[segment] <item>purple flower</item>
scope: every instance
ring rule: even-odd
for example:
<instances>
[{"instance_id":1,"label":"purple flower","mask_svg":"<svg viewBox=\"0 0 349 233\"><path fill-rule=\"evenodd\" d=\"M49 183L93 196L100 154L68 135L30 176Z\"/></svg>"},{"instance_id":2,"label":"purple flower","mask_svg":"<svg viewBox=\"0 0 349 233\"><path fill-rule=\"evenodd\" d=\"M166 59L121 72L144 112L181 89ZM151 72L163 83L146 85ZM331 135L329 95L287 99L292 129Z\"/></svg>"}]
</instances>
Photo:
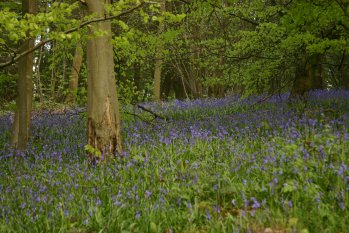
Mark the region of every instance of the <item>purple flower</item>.
<instances>
[{"instance_id":1,"label":"purple flower","mask_svg":"<svg viewBox=\"0 0 349 233\"><path fill-rule=\"evenodd\" d=\"M260 208L260 204L256 198L254 197L251 198L253 202L252 207L254 209Z\"/></svg>"},{"instance_id":2,"label":"purple flower","mask_svg":"<svg viewBox=\"0 0 349 233\"><path fill-rule=\"evenodd\" d=\"M345 205L341 200L340 205L340 207L343 211L345 209Z\"/></svg>"},{"instance_id":3,"label":"purple flower","mask_svg":"<svg viewBox=\"0 0 349 233\"><path fill-rule=\"evenodd\" d=\"M207 221L210 221L211 220L211 216L208 210L206 210L206 217Z\"/></svg>"},{"instance_id":4,"label":"purple flower","mask_svg":"<svg viewBox=\"0 0 349 233\"><path fill-rule=\"evenodd\" d=\"M187 208L190 209L192 208L192 206L190 202L187 203Z\"/></svg>"},{"instance_id":5,"label":"purple flower","mask_svg":"<svg viewBox=\"0 0 349 233\"><path fill-rule=\"evenodd\" d=\"M278 178L276 176L273 180L273 183L276 184L278 183Z\"/></svg>"},{"instance_id":6,"label":"purple flower","mask_svg":"<svg viewBox=\"0 0 349 233\"><path fill-rule=\"evenodd\" d=\"M145 198L149 198L151 195L152 194L151 191L147 190L145 192Z\"/></svg>"},{"instance_id":7,"label":"purple flower","mask_svg":"<svg viewBox=\"0 0 349 233\"><path fill-rule=\"evenodd\" d=\"M139 211L137 211L135 217L137 219L139 219L141 216L141 212Z\"/></svg>"},{"instance_id":8,"label":"purple flower","mask_svg":"<svg viewBox=\"0 0 349 233\"><path fill-rule=\"evenodd\" d=\"M293 207L293 202L292 201L288 201L288 207L291 208Z\"/></svg>"},{"instance_id":9,"label":"purple flower","mask_svg":"<svg viewBox=\"0 0 349 233\"><path fill-rule=\"evenodd\" d=\"M314 127L316 125L317 121L315 118L315 120L313 119L308 119L308 122L311 127Z\"/></svg>"}]
</instances>

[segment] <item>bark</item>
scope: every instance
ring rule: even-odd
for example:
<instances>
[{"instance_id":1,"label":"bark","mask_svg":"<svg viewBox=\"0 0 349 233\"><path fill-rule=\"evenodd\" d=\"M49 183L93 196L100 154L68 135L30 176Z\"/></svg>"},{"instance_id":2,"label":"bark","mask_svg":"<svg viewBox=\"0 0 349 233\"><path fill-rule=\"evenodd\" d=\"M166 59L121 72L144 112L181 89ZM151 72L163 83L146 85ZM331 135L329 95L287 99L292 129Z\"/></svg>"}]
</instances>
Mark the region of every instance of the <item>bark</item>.
<instances>
[{"instance_id":1,"label":"bark","mask_svg":"<svg viewBox=\"0 0 349 233\"><path fill-rule=\"evenodd\" d=\"M87 108L88 116L88 144L97 150L105 154L105 156L110 157L122 152L122 148L120 130L120 120L119 107L116 89L114 69L113 50L111 34L111 25L110 21L91 23L90 32L92 34L97 31L103 31L108 34L101 36L92 36L87 43L87 58L88 80L88 104ZM87 0L86 3L90 14L95 14L97 18L103 16L105 12L105 0ZM89 157L92 162L97 162L103 159L95 153L90 153Z\"/></svg>"},{"instance_id":2,"label":"bark","mask_svg":"<svg viewBox=\"0 0 349 233\"><path fill-rule=\"evenodd\" d=\"M51 71L51 86L50 90L51 94L51 98L54 102L56 97L56 95L55 97L56 83L56 70L54 66Z\"/></svg>"},{"instance_id":3,"label":"bark","mask_svg":"<svg viewBox=\"0 0 349 233\"><path fill-rule=\"evenodd\" d=\"M34 54L32 52L21 58L18 63L18 73L19 75L17 84L17 88L18 94L16 102L17 106L15 113L14 121L12 131L11 145L18 149L23 150L26 148L29 136L29 130L31 114L32 106L32 85L33 63ZM37 0L23 0L22 3L23 14L28 13L36 14L37 10ZM28 39L23 41L20 47L20 52L26 51L34 46L34 39Z\"/></svg>"},{"instance_id":4,"label":"bark","mask_svg":"<svg viewBox=\"0 0 349 233\"><path fill-rule=\"evenodd\" d=\"M347 66L341 70L340 73L340 87L346 90L349 90L349 67Z\"/></svg>"},{"instance_id":5,"label":"bark","mask_svg":"<svg viewBox=\"0 0 349 233\"><path fill-rule=\"evenodd\" d=\"M38 91L39 98L40 102L43 102L44 100L43 91L42 89L43 85L41 81L41 76L40 69L41 65L42 57L44 50L43 52L44 47L41 47L39 51L39 56L35 64L35 72L36 84ZM42 36L41 37L42 39Z\"/></svg>"},{"instance_id":6,"label":"bark","mask_svg":"<svg viewBox=\"0 0 349 233\"><path fill-rule=\"evenodd\" d=\"M68 92L65 102L68 104L74 104L76 101L76 92L77 94L79 76L83 58L83 51L82 46L80 42L78 42L77 45L73 61L71 78L69 83Z\"/></svg>"},{"instance_id":7,"label":"bark","mask_svg":"<svg viewBox=\"0 0 349 233\"><path fill-rule=\"evenodd\" d=\"M51 79L50 92L51 98L54 102L55 101L56 95L55 97L56 81L56 67L54 67L56 66L52 67L51 74ZM51 44L51 50L53 53L53 57L55 53L54 48L55 44L53 41Z\"/></svg>"},{"instance_id":8,"label":"bark","mask_svg":"<svg viewBox=\"0 0 349 233\"><path fill-rule=\"evenodd\" d=\"M163 48L163 45L161 41L159 41L158 44L156 53L155 58L155 62L154 81L154 86L153 97L154 101L160 101L161 93L161 73L163 61L163 56L162 52ZM166 8L166 0L160 0L160 11L161 13L165 12ZM159 21L158 34L160 37L164 30L164 23L162 20L160 23Z\"/></svg>"},{"instance_id":9,"label":"bark","mask_svg":"<svg viewBox=\"0 0 349 233\"><path fill-rule=\"evenodd\" d=\"M347 55L346 52L344 52L341 59L340 63L338 67L338 86L343 89L348 90L349 90L349 60Z\"/></svg>"},{"instance_id":10,"label":"bark","mask_svg":"<svg viewBox=\"0 0 349 233\"><path fill-rule=\"evenodd\" d=\"M321 61L321 56L316 54L311 56L302 64L298 65L295 76L292 89L290 95L290 99L294 99L305 98L310 90L321 89L323 88L322 70Z\"/></svg>"}]
</instances>

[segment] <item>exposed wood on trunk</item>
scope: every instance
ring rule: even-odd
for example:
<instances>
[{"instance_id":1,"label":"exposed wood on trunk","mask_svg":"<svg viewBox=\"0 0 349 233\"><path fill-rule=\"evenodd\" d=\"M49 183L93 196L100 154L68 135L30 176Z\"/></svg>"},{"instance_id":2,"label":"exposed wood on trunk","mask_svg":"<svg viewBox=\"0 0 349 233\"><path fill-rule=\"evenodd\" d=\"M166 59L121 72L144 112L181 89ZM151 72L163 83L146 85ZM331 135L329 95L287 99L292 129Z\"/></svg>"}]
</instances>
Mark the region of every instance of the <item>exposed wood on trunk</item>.
<instances>
[{"instance_id":1,"label":"exposed wood on trunk","mask_svg":"<svg viewBox=\"0 0 349 233\"><path fill-rule=\"evenodd\" d=\"M90 28L90 33L92 34L97 31L105 31L107 34L100 36L92 36L87 43L87 58L88 80L88 140L88 144L102 153L106 157L111 157L122 152L122 147L120 131L120 120L119 107L116 89L114 69L113 48L111 38L111 23L108 21L93 23ZM89 13L101 18L105 13L105 0L87 0L86 2L88 7ZM89 157L92 162L97 162L104 159L90 152Z\"/></svg>"}]
</instances>

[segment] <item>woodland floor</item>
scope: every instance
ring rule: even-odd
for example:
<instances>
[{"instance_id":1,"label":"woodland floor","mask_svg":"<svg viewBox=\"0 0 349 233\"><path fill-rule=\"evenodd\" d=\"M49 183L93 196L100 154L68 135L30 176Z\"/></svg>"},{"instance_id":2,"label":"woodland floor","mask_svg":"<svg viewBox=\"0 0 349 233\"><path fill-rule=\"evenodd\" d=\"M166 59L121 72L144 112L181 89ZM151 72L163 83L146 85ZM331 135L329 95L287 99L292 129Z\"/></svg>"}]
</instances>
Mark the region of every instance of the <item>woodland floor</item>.
<instances>
[{"instance_id":1,"label":"woodland floor","mask_svg":"<svg viewBox=\"0 0 349 233\"><path fill-rule=\"evenodd\" d=\"M26 152L15 151L8 145L13 114L3 114L0 119L0 232L163 232L349 232L349 92L341 91L312 92L307 102L288 103L286 95L275 96L259 104L255 104L261 97L255 97L242 100L236 97L182 101L177 100L160 104L146 103L141 105L164 117L154 119L153 115L139 108L135 109L131 106L123 108L123 112L137 113L143 120L130 114L123 114L122 125L125 153L114 160L93 166L88 163L84 149L86 142L86 118L83 109L34 111L31 129L31 139Z\"/></svg>"}]
</instances>

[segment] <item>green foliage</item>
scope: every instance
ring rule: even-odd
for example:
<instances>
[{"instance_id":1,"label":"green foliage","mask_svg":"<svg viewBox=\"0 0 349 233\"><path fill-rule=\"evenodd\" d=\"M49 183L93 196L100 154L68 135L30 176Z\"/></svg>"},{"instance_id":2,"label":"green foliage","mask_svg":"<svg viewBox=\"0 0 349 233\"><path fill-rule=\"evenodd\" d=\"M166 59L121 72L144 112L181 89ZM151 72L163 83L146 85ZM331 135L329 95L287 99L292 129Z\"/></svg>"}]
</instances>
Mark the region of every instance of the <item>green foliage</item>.
<instances>
[{"instance_id":1,"label":"green foliage","mask_svg":"<svg viewBox=\"0 0 349 233\"><path fill-rule=\"evenodd\" d=\"M131 104L131 105L136 103L148 101L150 100L151 86L149 85L144 85L144 87L142 90L138 90L137 86L136 86L134 81L128 79L123 82L122 81L118 82L118 97L122 104L126 106Z\"/></svg>"},{"instance_id":2,"label":"green foliage","mask_svg":"<svg viewBox=\"0 0 349 233\"><path fill-rule=\"evenodd\" d=\"M234 70L232 81L238 83L243 83L246 88L244 94L262 93L267 91L270 86L270 81L278 77L279 81L281 87L284 81L293 79L295 75L295 70L307 62L309 57L313 55L319 55L323 58L327 59L333 56L341 56L348 47L348 32L347 27L349 20L343 8L345 4L341 5L335 1L318 1L318 3L300 0L298 1L293 1L286 5L276 2L267 1L263 2L257 1L252 1L241 4L232 4L227 9L228 13L236 20L241 22L245 26L237 28L237 32L231 35L232 40L231 49L227 50L228 57L237 58L233 63L239 66L239 70ZM324 80L327 75L323 75Z\"/></svg>"},{"instance_id":3,"label":"green foliage","mask_svg":"<svg viewBox=\"0 0 349 233\"><path fill-rule=\"evenodd\" d=\"M4 73L0 73L0 91L1 89L0 96L0 106L5 103L10 102L10 101L15 99L16 95L16 90L17 77L14 75Z\"/></svg>"},{"instance_id":4,"label":"green foliage","mask_svg":"<svg viewBox=\"0 0 349 233\"><path fill-rule=\"evenodd\" d=\"M91 154L95 157L99 159L101 158L102 154L100 150L88 144L84 146L84 149L87 154Z\"/></svg>"},{"instance_id":5,"label":"green foliage","mask_svg":"<svg viewBox=\"0 0 349 233\"><path fill-rule=\"evenodd\" d=\"M56 2L50 5L50 11L43 13L41 12L36 15L28 14L22 17L19 16L18 13L11 11L8 7L0 11L0 31L3 35L0 39L0 43L5 44L4 38L8 38L10 40L15 43L26 38L29 31L29 36L34 38L45 34L45 38L49 38L61 41L65 39L69 39L73 37L73 33L68 35L64 33L65 30L70 29L78 25L79 21L72 19L72 12L79 6L77 2L73 4L60 3ZM50 27L50 25L55 25L55 30L48 30Z\"/></svg>"}]
</instances>

